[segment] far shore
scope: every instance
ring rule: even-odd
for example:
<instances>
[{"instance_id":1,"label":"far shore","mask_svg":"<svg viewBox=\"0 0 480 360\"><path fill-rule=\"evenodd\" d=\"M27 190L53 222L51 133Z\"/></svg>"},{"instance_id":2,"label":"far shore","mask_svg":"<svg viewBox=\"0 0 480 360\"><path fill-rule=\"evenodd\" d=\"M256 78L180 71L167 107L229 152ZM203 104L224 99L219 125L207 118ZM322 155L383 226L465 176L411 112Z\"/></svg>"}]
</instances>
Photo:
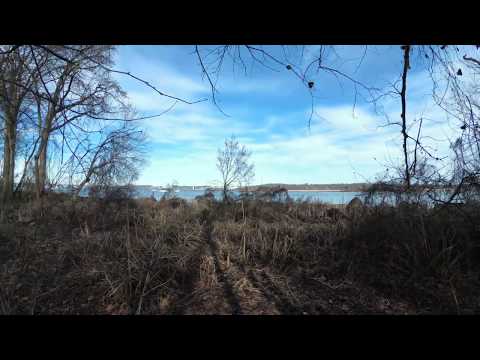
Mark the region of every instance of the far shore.
<instances>
[{"instance_id":1,"label":"far shore","mask_svg":"<svg viewBox=\"0 0 480 360\"><path fill-rule=\"evenodd\" d=\"M297 189L293 190L286 190L289 192L361 192L361 191L343 190L332 190L326 189L318 190L306 189L304 190L300 189ZM239 189L234 189L237 191L239 191Z\"/></svg>"},{"instance_id":2,"label":"far shore","mask_svg":"<svg viewBox=\"0 0 480 360\"><path fill-rule=\"evenodd\" d=\"M326 189L318 190L301 190L295 189L297 190L288 190L288 192L361 192L361 191L343 190L330 190Z\"/></svg>"}]
</instances>

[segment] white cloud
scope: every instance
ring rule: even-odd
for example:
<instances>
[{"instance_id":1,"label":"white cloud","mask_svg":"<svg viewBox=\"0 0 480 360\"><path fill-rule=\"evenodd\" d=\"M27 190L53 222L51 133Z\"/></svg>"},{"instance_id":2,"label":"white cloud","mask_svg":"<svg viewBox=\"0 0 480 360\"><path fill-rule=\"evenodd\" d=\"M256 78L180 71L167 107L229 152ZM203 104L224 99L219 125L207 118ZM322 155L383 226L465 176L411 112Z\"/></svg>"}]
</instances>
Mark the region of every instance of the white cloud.
<instances>
[{"instance_id":1,"label":"white cloud","mask_svg":"<svg viewBox=\"0 0 480 360\"><path fill-rule=\"evenodd\" d=\"M213 183L218 177L215 163L216 155L216 151L211 151L199 153L191 150L188 155L180 155L164 157L160 154L152 159L149 165L144 170L141 177L137 183L142 184L165 185L176 179L180 184L191 185L213 185Z\"/></svg>"},{"instance_id":2,"label":"white cloud","mask_svg":"<svg viewBox=\"0 0 480 360\"><path fill-rule=\"evenodd\" d=\"M150 119L144 121L149 138L155 143L174 144L185 142L193 143L197 144L223 141L223 138L233 135L240 137L256 130L250 125L240 119L231 117L226 117L217 112L216 114L208 108L197 105L192 105L176 111L175 109L157 118Z\"/></svg>"},{"instance_id":3,"label":"white cloud","mask_svg":"<svg viewBox=\"0 0 480 360\"><path fill-rule=\"evenodd\" d=\"M155 141L168 142L190 140L189 148L185 155L180 155L178 151L174 158L167 154L159 154L160 159L156 159L145 172L142 182L155 180L156 184L177 179L182 183L201 184L210 181L218 176L215 165L217 147L222 146L223 138L229 135L235 127L241 130L239 138L253 152L252 159L256 165L257 173L255 182L277 181L290 182L328 182L341 181L348 182L355 178L354 174L355 168L365 170L369 173L380 171L380 164L373 158L387 151L395 152L395 148L389 139L381 136L373 137L369 131L375 131L373 127L374 117L363 110L358 114L360 125L351 124L351 109L344 106L326 108L330 122L330 128L327 133L321 127L313 126L309 136L303 131L292 131L284 135L273 133L263 141L248 134L256 130L240 122L236 123L229 119L229 123L224 119L200 115L186 114L153 124L149 134L156 133ZM345 139L353 133L358 136L355 142L348 143ZM281 117L271 118L271 123L281 123ZM363 122L369 125L363 128Z\"/></svg>"},{"instance_id":4,"label":"white cloud","mask_svg":"<svg viewBox=\"0 0 480 360\"><path fill-rule=\"evenodd\" d=\"M271 130L283 124L290 124L295 117L288 113L283 117L278 115L269 117L265 124L249 125L238 120L193 113L179 114L151 124L150 133L157 142L170 143L188 141L190 146L185 155L167 156L160 160L156 160L146 171L143 181L163 180L162 185L174 178L183 183L199 185L209 183L218 176L215 165L216 157L216 148L222 146L223 139L234 132L253 153L252 158L256 166L255 183L268 182L313 183L346 182L372 180L375 175L385 170L385 165L401 162L401 136L398 127L377 127L385 122L384 118L365 108L356 108L354 118L351 106L342 106L317 107L316 111L324 117L313 122L310 132L293 127L282 127L290 130L279 133ZM448 143L432 141L429 137L444 140L446 135L452 134L445 122L435 123L426 120L424 126L425 144L443 154L448 152ZM263 131L267 136L262 141L254 134ZM435 118L435 112L425 114Z\"/></svg>"},{"instance_id":5,"label":"white cloud","mask_svg":"<svg viewBox=\"0 0 480 360\"><path fill-rule=\"evenodd\" d=\"M315 108L315 112L318 116L312 121L312 129L323 129L327 130L329 129L344 133L349 135L354 134L358 135L370 133L375 130L378 125L378 116L375 116L364 109L359 107L354 108L352 105L344 105L340 106L318 106Z\"/></svg>"}]
</instances>

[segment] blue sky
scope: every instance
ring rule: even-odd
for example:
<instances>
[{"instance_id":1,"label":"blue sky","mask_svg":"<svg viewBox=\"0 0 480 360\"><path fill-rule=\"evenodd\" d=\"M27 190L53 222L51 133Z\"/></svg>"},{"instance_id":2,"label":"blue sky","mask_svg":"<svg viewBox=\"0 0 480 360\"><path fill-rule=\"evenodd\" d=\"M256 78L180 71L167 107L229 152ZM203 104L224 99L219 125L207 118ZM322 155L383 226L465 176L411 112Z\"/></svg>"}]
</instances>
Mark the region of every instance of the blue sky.
<instances>
[{"instance_id":1,"label":"blue sky","mask_svg":"<svg viewBox=\"0 0 480 360\"><path fill-rule=\"evenodd\" d=\"M340 80L329 74L312 72L311 77L315 81L314 104L315 113L309 129L308 122L312 101L308 91L292 73L284 68L275 65L275 71L247 61L247 73L227 60L218 81L219 94L217 98L226 117L212 103L210 90L207 80L202 78L201 70L193 46L118 46L116 56L116 68L132 73L147 80L166 93L189 100L210 99L207 101L191 105L179 103L169 112L159 117L143 121L148 137L148 160L136 184L164 185L175 180L180 184L197 185L215 185L219 178L216 163L217 148L222 146L225 138L234 135L251 150L256 174L253 183L345 183L372 180L390 163L398 161L401 149L400 127L383 127L388 118L399 121L401 111L399 98L388 98L380 103L382 111L377 111L358 94L354 109L355 93L352 83ZM338 68L358 80L384 89L400 77L402 63L402 52L399 46L369 46L363 62L358 66L365 47L353 46L341 46L325 60L328 65ZM424 127L428 143L439 155L448 153L448 143L442 140L454 137L454 125L432 102L428 96L431 86L425 69L413 66L409 75L409 119L425 116ZM163 112L173 104L172 100L160 96L147 87L127 77L118 75L117 79L128 94L130 101L142 115L153 115ZM282 58L286 56L296 65L307 64L319 51L319 46L308 46L301 55L299 48L290 47L285 55L280 47L265 47ZM213 47L201 46L202 52Z\"/></svg>"}]
</instances>

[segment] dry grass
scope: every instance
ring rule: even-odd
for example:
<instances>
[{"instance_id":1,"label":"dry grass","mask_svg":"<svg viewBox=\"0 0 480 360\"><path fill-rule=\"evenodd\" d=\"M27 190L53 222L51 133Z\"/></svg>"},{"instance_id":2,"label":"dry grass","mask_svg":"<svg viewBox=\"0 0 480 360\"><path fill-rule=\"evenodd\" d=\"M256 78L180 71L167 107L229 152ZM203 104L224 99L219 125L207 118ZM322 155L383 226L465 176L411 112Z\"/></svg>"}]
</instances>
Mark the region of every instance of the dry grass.
<instances>
[{"instance_id":1,"label":"dry grass","mask_svg":"<svg viewBox=\"0 0 480 360\"><path fill-rule=\"evenodd\" d=\"M177 199L157 201L150 199L119 199L108 201L51 195L40 205L27 198L11 206L0 227L0 313L7 314L70 313L79 314L182 314L197 313L276 314L478 312L480 259L478 226L471 219L478 219L480 206L474 205L463 208L461 212L450 209L431 209L414 205L403 205L397 208L383 206L349 209L305 202L282 203L254 201L226 204L208 200L200 200L190 203Z\"/></svg>"}]
</instances>

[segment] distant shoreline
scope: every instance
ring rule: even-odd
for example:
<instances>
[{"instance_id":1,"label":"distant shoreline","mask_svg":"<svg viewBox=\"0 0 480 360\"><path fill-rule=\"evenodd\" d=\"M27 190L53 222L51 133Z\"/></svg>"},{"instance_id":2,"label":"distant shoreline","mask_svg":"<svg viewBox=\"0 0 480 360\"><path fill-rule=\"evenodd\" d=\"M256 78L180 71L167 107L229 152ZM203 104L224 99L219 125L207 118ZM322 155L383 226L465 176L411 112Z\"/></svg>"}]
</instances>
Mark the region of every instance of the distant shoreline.
<instances>
[{"instance_id":1,"label":"distant shoreline","mask_svg":"<svg viewBox=\"0 0 480 360\"><path fill-rule=\"evenodd\" d=\"M286 190L289 192L363 192L360 190L348 190L340 189L342 190L334 189L295 189L293 190ZM178 189L175 191L192 191L201 192L207 190L205 189ZM167 190L160 190L154 189L156 190L151 190L154 191L164 192ZM243 191L240 189L233 189L233 191ZM222 189L214 189L214 191L222 191Z\"/></svg>"},{"instance_id":2,"label":"distant shoreline","mask_svg":"<svg viewBox=\"0 0 480 360\"><path fill-rule=\"evenodd\" d=\"M328 190L330 189L314 190L309 189L303 190L296 189L294 190L288 190L288 192L360 192L362 191L344 190Z\"/></svg>"}]
</instances>

